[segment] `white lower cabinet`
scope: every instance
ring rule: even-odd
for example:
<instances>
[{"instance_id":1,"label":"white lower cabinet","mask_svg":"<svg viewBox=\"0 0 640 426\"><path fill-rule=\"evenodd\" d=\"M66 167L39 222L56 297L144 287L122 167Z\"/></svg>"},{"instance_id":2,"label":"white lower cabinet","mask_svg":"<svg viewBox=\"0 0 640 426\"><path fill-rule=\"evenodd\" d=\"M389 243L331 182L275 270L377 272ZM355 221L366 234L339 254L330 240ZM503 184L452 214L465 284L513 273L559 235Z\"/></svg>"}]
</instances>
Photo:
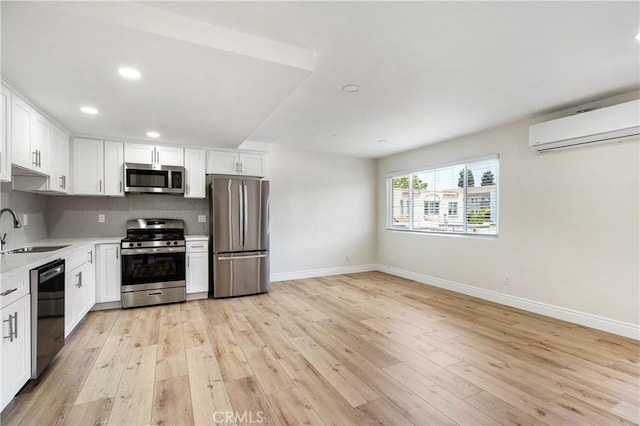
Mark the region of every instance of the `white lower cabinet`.
<instances>
[{"instance_id":1,"label":"white lower cabinet","mask_svg":"<svg viewBox=\"0 0 640 426\"><path fill-rule=\"evenodd\" d=\"M31 344L30 321L31 305L30 294L26 294L16 301L1 308L2 324L2 349L0 353L0 366L2 371L0 388L1 394L1 406L0 410L4 409L31 376Z\"/></svg>"},{"instance_id":2,"label":"white lower cabinet","mask_svg":"<svg viewBox=\"0 0 640 426\"><path fill-rule=\"evenodd\" d=\"M96 302L95 274L94 265L94 248L91 246L82 248L73 251L71 255L66 259L65 269L65 337L67 337L80 322Z\"/></svg>"},{"instance_id":3,"label":"white lower cabinet","mask_svg":"<svg viewBox=\"0 0 640 426\"><path fill-rule=\"evenodd\" d=\"M121 271L120 244L98 244L96 250L96 303L116 302L121 300Z\"/></svg>"},{"instance_id":4,"label":"white lower cabinet","mask_svg":"<svg viewBox=\"0 0 640 426\"><path fill-rule=\"evenodd\" d=\"M186 250L186 294L195 293L208 292L209 287L208 258L208 239L188 241Z\"/></svg>"}]
</instances>

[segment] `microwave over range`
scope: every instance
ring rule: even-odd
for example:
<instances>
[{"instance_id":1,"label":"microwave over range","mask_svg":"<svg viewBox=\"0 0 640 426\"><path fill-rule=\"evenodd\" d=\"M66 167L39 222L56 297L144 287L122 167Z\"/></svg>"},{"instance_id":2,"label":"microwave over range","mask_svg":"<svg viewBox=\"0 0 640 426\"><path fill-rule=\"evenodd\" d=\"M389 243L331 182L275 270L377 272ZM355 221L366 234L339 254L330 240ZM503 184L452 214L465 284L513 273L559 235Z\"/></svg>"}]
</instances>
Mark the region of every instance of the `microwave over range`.
<instances>
[{"instance_id":1,"label":"microwave over range","mask_svg":"<svg viewBox=\"0 0 640 426\"><path fill-rule=\"evenodd\" d=\"M155 193L184 194L184 183L185 171L184 167L142 164L136 163L125 163L124 169L125 177L125 186L124 191L127 193Z\"/></svg>"}]
</instances>

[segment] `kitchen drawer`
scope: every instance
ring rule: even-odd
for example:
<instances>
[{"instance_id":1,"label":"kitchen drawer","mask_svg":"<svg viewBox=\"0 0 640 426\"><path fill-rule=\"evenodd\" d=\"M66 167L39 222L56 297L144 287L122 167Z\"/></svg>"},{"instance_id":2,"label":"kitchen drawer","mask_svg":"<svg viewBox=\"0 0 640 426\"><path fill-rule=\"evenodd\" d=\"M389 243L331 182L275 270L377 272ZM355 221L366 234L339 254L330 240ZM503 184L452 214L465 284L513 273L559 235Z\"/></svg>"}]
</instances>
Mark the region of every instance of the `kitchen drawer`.
<instances>
[{"instance_id":1,"label":"kitchen drawer","mask_svg":"<svg viewBox=\"0 0 640 426\"><path fill-rule=\"evenodd\" d=\"M74 269L83 264L89 260L88 254L88 246L80 246L82 247L75 248L68 254L65 257L65 270L70 271Z\"/></svg>"},{"instance_id":2,"label":"kitchen drawer","mask_svg":"<svg viewBox=\"0 0 640 426\"><path fill-rule=\"evenodd\" d=\"M186 244L186 251L189 253L207 252L208 250L208 240L196 240L192 241L187 241Z\"/></svg>"},{"instance_id":3,"label":"kitchen drawer","mask_svg":"<svg viewBox=\"0 0 640 426\"><path fill-rule=\"evenodd\" d=\"M24 270L4 274L2 275L0 297L0 303L2 308L14 302L29 293L29 271Z\"/></svg>"}]
</instances>

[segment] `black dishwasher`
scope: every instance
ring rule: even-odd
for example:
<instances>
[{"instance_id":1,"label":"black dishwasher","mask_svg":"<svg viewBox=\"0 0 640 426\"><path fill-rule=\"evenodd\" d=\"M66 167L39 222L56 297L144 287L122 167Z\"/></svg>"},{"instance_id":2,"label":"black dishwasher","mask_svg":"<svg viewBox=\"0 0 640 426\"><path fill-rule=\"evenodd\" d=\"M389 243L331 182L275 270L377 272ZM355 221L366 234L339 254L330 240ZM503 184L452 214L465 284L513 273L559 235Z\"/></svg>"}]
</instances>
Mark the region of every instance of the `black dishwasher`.
<instances>
[{"instance_id":1,"label":"black dishwasher","mask_svg":"<svg viewBox=\"0 0 640 426\"><path fill-rule=\"evenodd\" d=\"M35 379L44 371L51 361L64 345L65 317L65 259L59 259L32 270L30 274L31 308L31 339L32 343L31 348L32 373L30 378Z\"/></svg>"}]
</instances>

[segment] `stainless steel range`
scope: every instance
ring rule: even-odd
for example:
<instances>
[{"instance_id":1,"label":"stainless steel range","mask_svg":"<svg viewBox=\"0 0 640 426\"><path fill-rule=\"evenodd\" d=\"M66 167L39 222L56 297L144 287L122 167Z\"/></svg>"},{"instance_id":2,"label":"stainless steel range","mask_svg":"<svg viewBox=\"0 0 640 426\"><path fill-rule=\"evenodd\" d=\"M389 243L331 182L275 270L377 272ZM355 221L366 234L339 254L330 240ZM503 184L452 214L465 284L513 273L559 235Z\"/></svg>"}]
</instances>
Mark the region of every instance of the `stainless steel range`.
<instances>
[{"instance_id":1,"label":"stainless steel range","mask_svg":"<svg viewBox=\"0 0 640 426\"><path fill-rule=\"evenodd\" d=\"M121 242L122 275L121 298L123 308L180 302L185 300L186 287L185 274L185 254L184 221L175 219L137 219L127 221L127 235Z\"/></svg>"}]
</instances>

